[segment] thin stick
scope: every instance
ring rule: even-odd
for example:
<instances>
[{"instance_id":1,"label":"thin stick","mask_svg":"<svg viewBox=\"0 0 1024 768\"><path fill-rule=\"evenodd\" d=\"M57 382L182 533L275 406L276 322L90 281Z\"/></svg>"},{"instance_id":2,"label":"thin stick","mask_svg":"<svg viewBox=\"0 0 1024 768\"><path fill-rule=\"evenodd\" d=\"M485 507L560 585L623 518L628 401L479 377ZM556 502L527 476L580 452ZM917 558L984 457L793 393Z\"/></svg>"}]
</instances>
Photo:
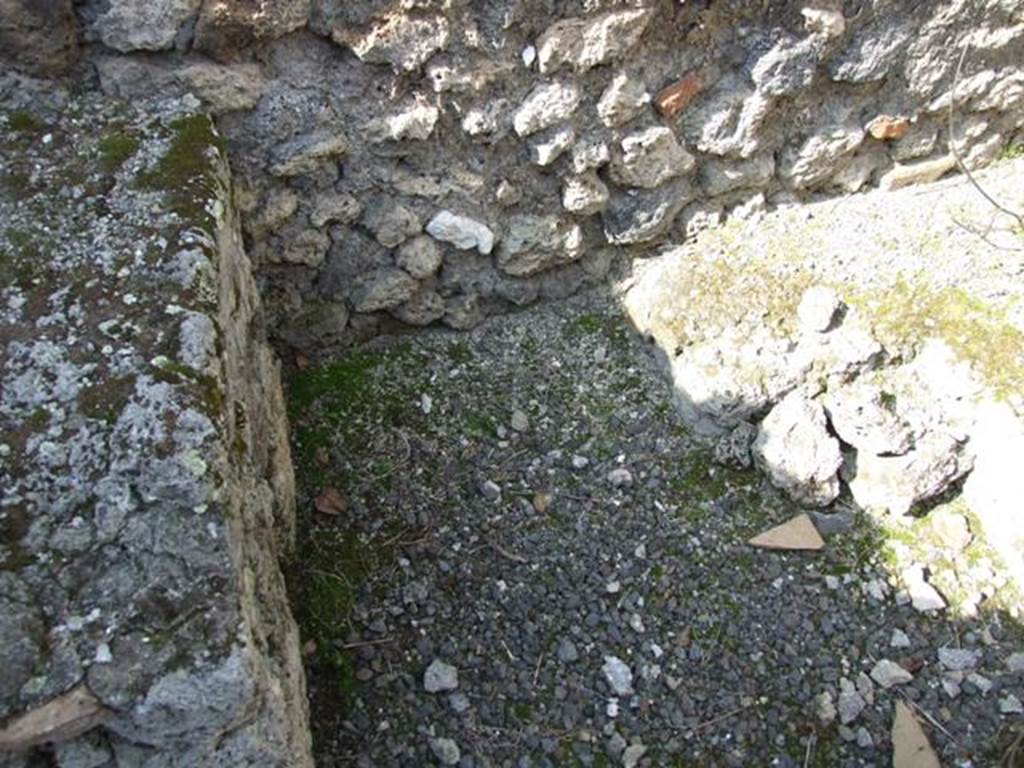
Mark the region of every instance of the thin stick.
<instances>
[{"instance_id":1,"label":"thin stick","mask_svg":"<svg viewBox=\"0 0 1024 768\"><path fill-rule=\"evenodd\" d=\"M752 705L742 706L724 713L709 720L701 723L690 729L691 732L695 732L711 726L725 720L729 719L751 707Z\"/></svg>"},{"instance_id":2,"label":"thin stick","mask_svg":"<svg viewBox=\"0 0 1024 768\"><path fill-rule=\"evenodd\" d=\"M488 540L486 543L500 555L514 562L521 564L529 564L529 561L525 558L514 553L508 551L503 548L494 541Z\"/></svg>"},{"instance_id":3,"label":"thin stick","mask_svg":"<svg viewBox=\"0 0 1024 768\"><path fill-rule=\"evenodd\" d=\"M542 663L544 658L544 653L542 653L538 659L533 678L533 687L536 688L538 681Z\"/></svg>"},{"instance_id":4,"label":"thin stick","mask_svg":"<svg viewBox=\"0 0 1024 768\"><path fill-rule=\"evenodd\" d=\"M954 744L959 746L959 741L940 723L929 713L919 705L902 693L902 697L906 703L928 720L931 725L932 725L948 738Z\"/></svg>"},{"instance_id":5,"label":"thin stick","mask_svg":"<svg viewBox=\"0 0 1024 768\"><path fill-rule=\"evenodd\" d=\"M972 173L965 165L955 144L954 109L956 91L963 65L969 49L966 42L954 72L948 111L949 148L959 168L965 175L977 191L997 210L1015 219L1020 227L1024 230L1024 216L1004 206L997 201L981 186Z\"/></svg>"},{"instance_id":6,"label":"thin stick","mask_svg":"<svg viewBox=\"0 0 1024 768\"><path fill-rule=\"evenodd\" d=\"M394 643L395 641L394 637L381 639L364 641L349 643L340 646L342 650L347 650L359 648Z\"/></svg>"},{"instance_id":7,"label":"thin stick","mask_svg":"<svg viewBox=\"0 0 1024 768\"><path fill-rule=\"evenodd\" d=\"M808 739L806 751L805 753L804 768L808 768L810 764L810 759L812 755L814 746L816 745L816 732L813 732Z\"/></svg>"}]
</instances>

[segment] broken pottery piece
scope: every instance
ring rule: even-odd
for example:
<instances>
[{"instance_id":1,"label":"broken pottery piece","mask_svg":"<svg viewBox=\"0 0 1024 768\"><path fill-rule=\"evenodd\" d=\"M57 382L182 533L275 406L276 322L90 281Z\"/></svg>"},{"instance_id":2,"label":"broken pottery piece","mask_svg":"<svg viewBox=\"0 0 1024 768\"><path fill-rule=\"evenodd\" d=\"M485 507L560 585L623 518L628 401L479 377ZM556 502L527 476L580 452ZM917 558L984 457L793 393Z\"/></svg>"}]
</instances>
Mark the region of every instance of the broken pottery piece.
<instances>
[{"instance_id":1,"label":"broken pottery piece","mask_svg":"<svg viewBox=\"0 0 1024 768\"><path fill-rule=\"evenodd\" d=\"M819 550L824 546L824 542L809 516L803 513L780 525L774 527L750 539L749 544L756 547L771 549L798 550Z\"/></svg>"}]
</instances>

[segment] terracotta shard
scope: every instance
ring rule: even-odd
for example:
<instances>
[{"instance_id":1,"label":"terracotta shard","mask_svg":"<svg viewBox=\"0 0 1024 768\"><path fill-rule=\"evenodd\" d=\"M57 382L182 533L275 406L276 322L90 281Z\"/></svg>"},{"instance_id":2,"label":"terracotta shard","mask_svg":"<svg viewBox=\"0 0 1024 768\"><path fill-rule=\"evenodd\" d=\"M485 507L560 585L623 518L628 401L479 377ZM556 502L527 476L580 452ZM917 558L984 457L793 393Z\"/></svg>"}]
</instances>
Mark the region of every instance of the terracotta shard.
<instances>
[{"instance_id":1,"label":"terracotta shard","mask_svg":"<svg viewBox=\"0 0 1024 768\"><path fill-rule=\"evenodd\" d=\"M326 487L314 500L315 509L322 514L333 515L338 515L344 513L347 508L347 501L338 490L332 487Z\"/></svg>"},{"instance_id":2,"label":"terracotta shard","mask_svg":"<svg viewBox=\"0 0 1024 768\"><path fill-rule=\"evenodd\" d=\"M892 732L893 754L893 768L941 768L941 764L931 746L924 731L909 707L901 701L896 701Z\"/></svg>"},{"instance_id":3,"label":"terracotta shard","mask_svg":"<svg viewBox=\"0 0 1024 768\"><path fill-rule=\"evenodd\" d=\"M657 93L654 99L655 106L665 118L670 120L675 118L693 99L703 88L698 72L690 72L674 83L664 88Z\"/></svg>"},{"instance_id":4,"label":"terracotta shard","mask_svg":"<svg viewBox=\"0 0 1024 768\"><path fill-rule=\"evenodd\" d=\"M879 140L896 140L902 138L907 132L910 126L910 122L908 118L904 116L892 116L883 114L874 118L866 127L872 137Z\"/></svg>"},{"instance_id":5,"label":"terracotta shard","mask_svg":"<svg viewBox=\"0 0 1024 768\"><path fill-rule=\"evenodd\" d=\"M804 513L797 516L750 539L749 544L756 547L771 549L796 550L819 550L824 546L824 542L813 523L808 515Z\"/></svg>"},{"instance_id":6,"label":"terracotta shard","mask_svg":"<svg viewBox=\"0 0 1024 768\"><path fill-rule=\"evenodd\" d=\"M110 713L93 694L82 684L34 709L13 717L0 731L0 751L18 752L49 742L59 743L75 738L102 723Z\"/></svg>"}]
</instances>

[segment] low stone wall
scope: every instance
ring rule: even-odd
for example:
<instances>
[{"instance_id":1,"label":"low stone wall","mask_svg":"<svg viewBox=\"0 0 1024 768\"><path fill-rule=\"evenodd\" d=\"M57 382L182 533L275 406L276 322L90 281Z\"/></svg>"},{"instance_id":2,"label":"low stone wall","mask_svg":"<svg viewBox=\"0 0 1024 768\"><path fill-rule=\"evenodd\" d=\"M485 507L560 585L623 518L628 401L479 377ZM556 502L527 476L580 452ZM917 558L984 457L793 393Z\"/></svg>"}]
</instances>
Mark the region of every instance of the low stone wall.
<instances>
[{"instance_id":1,"label":"low stone wall","mask_svg":"<svg viewBox=\"0 0 1024 768\"><path fill-rule=\"evenodd\" d=\"M221 137L191 98L134 108L96 96L73 96L53 86L6 75L0 83L0 477L0 765L99 768L106 766L311 766L304 683L297 638L278 561L292 546L294 520L293 480L278 367L261 336L260 300L242 244Z\"/></svg>"},{"instance_id":2,"label":"low stone wall","mask_svg":"<svg viewBox=\"0 0 1024 768\"><path fill-rule=\"evenodd\" d=\"M293 0L271 3L229 3L218 0L113 1L51 4L48 37L41 41L38 3L4 0L10 26L20 29L14 61L51 70L69 59L67 40L78 41L105 92L125 96L193 92L219 118L242 188L245 231L278 337L310 354L401 324L471 327L487 314L566 295L603 278L616 257L633 257L663 239L677 240L724 215L748 216L776 203L940 177L956 165L948 150L957 144L968 165L983 165L1017 136L1024 119L1024 10L1013 0L739 2L468 0ZM969 51L953 98L953 83L959 52ZM948 108L955 101L955 137L948 134Z\"/></svg>"}]
</instances>

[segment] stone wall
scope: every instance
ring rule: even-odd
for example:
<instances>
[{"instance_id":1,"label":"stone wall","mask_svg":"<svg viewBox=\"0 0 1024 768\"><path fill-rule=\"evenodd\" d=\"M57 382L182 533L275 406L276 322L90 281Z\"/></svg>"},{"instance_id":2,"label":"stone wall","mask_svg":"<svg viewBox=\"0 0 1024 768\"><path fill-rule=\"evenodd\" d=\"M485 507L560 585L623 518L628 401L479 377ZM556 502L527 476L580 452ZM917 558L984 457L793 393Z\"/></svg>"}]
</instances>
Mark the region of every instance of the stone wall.
<instances>
[{"instance_id":1,"label":"stone wall","mask_svg":"<svg viewBox=\"0 0 1024 768\"><path fill-rule=\"evenodd\" d=\"M132 98L156 91L196 94L218 117L241 183L246 232L278 338L312 354L399 324L471 327L487 314L563 296L604 277L614 259L643 253L661 240L677 240L725 215L748 216L781 201L855 192L870 185L898 186L953 170L947 114L959 51L969 50L955 95L956 141L969 166L984 164L1013 139L1024 120L1024 10L1013 0L726 2L515 0L472 2L465 0L301 0L231 3L220 0L163 0L151 3L88 0L74 5L78 17L50 12L78 30L84 74L94 69L105 92ZM22 63L43 44L37 40L18 53ZM34 6L26 0L4 0L4 7ZM19 39L31 41L31 17Z\"/></svg>"},{"instance_id":2,"label":"stone wall","mask_svg":"<svg viewBox=\"0 0 1024 768\"><path fill-rule=\"evenodd\" d=\"M311 766L304 682L298 644L278 560L290 550L294 531L294 488L278 366L261 335L261 305L240 235L221 138L192 98L134 108L94 95L74 96L52 85L6 75L0 84L0 419L0 765L99 768L110 766Z\"/></svg>"}]
</instances>

